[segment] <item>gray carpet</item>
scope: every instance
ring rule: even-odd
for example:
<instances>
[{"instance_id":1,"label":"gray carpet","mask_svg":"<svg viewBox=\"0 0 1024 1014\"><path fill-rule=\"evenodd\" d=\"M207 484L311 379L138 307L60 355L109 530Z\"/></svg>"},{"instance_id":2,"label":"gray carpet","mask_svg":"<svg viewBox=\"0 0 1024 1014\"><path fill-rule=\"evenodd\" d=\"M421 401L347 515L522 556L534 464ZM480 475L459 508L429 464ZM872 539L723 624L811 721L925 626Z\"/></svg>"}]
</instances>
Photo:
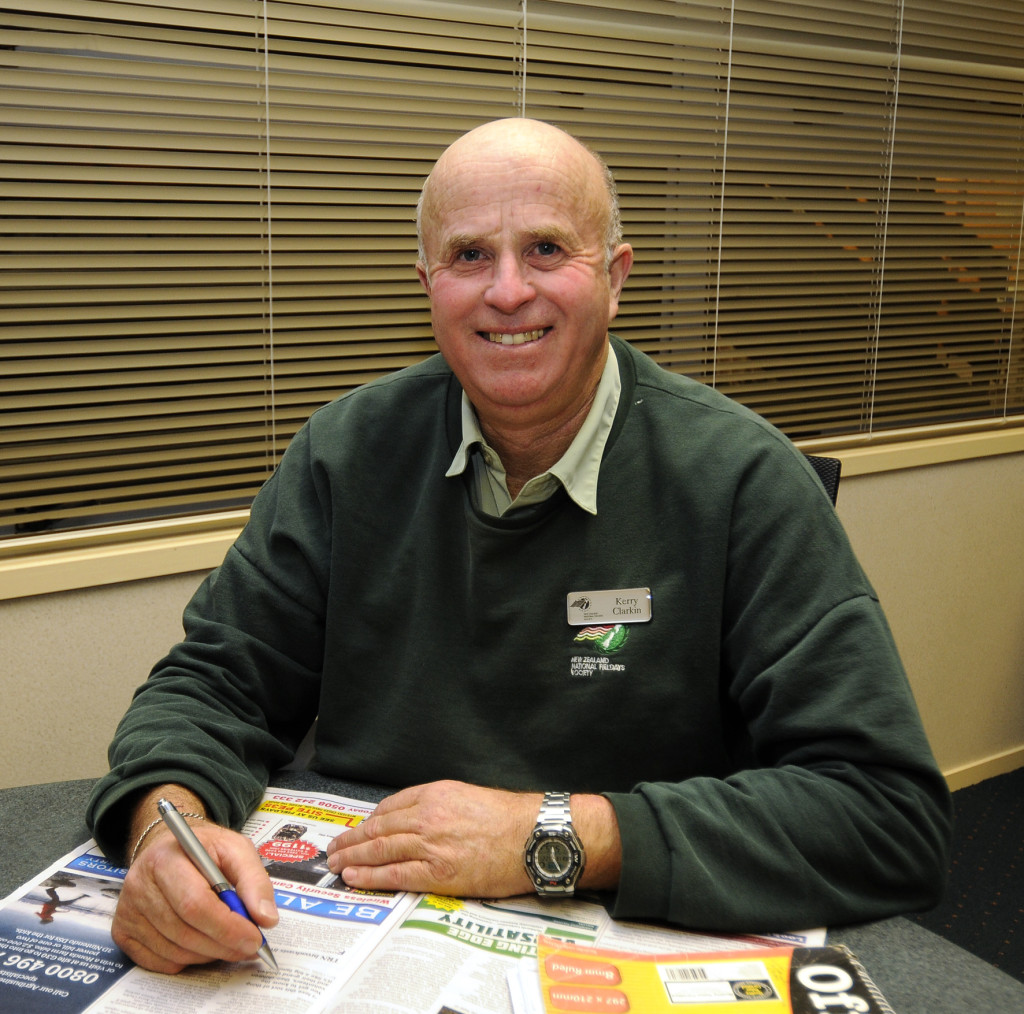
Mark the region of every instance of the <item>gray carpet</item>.
<instances>
[{"instance_id":1,"label":"gray carpet","mask_svg":"<svg viewBox=\"0 0 1024 1014\"><path fill-rule=\"evenodd\" d=\"M913 917L921 925L1024 982L1024 768L954 792L955 821L949 883L943 901L934 909Z\"/></svg>"}]
</instances>

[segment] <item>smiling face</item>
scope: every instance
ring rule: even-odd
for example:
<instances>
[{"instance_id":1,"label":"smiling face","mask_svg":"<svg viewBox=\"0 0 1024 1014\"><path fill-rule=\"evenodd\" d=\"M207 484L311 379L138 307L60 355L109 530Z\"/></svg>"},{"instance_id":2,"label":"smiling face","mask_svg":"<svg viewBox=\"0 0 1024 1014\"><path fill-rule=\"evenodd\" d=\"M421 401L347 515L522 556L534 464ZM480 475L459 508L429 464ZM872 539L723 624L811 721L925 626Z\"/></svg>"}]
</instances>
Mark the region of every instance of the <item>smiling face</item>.
<instances>
[{"instance_id":1,"label":"smiling face","mask_svg":"<svg viewBox=\"0 0 1024 1014\"><path fill-rule=\"evenodd\" d=\"M534 120L505 120L478 127L451 146L440 159L425 188L421 216L423 260L417 270L430 299L435 341L472 401L484 428L553 428L568 422L590 403L605 362L609 321L615 316L622 284L633 261L630 247L623 243L608 251L608 224L612 206L600 164L586 149L564 132Z\"/></svg>"}]
</instances>

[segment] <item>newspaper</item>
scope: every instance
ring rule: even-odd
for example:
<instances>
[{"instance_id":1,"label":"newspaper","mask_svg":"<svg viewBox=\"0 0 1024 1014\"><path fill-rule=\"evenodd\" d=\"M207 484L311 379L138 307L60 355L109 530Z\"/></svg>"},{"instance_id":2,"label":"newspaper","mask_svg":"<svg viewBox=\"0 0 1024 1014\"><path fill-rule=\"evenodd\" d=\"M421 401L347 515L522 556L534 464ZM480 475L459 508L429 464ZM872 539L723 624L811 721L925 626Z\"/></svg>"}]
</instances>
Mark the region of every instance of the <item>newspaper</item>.
<instances>
[{"instance_id":1,"label":"newspaper","mask_svg":"<svg viewBox=\"0 0 1024 1014\"><path fill-rule=\"evenodd\" d=\"M669 928L613 921L602 906L577 899L542 899L532 896L493 901L400 893L372 893L348 889L326 866L326 844L345 828L355 826L371 813L374 805L336 796L269 788L242 830L253 840L273 884L281 922L266 934L281 970L274 974L257 961L193 966L172 977L137 968L110 940L111 923L126 871L109 863L92 840L73 851L0 903L0 1011L38 1014L247 1014L267 1010L289 1014L466 1014L511 1014L539 1010L538 946L541 938L648 953L756 948L771 944L809 945L824 942L824 930L771 938L694 935Z\"/></svg>"},{"instance_id":2,"label":"newspaper","mask_svg":"<svg viewBox=\"0 0 1024 1014\"><path fill-rule=\"evenodd\" d=\"M0 909L0 1007L1 1011L124 1014L167 1011L176 1014L245 1014L270 1009L287 1014L314 1014L321 1010L417 899L415 895L350 891L326 868L326 845L345 828L357 825L373 811L372 804L321 794L299 793L270 788L242 830L253 840L271 878L281 922L267 935L281 970L275 975L258 962L194 966L175 976L158 975L135 966L110 940L111 923L126 871L109 864L93 841L87 842L6 899Z\"/></svg>"},{"instance_id":3,"label":"newspaper","mask_svg":"<svg viewBox=\"0 0 1024 1014\"><path fill-rule=\"evenodd\" d=\"M384 1000L388 1014L516 1014L535 1011L544 1014L543 1006L524 1006L528 999L539 997L538 950L539 941L550 938L583 946L599 943L658 951L682 948L711 951L726 948L762 948L767 944L783 944L784 938L707 936L667 928L614 921L603 906L575 899L541 899L534 895L492 901L470 900L424 895L327 1008L333 1014L379 1014ZM823 929L786 937L805 943L824 941Z\"/></svg>"},{"instance_id":4,"label":"newspaper","mask_svg":"<svg viewBox=\"0 0 1024 1014\"><path fill-rule=\"evenodd\" d=\"M854 1011L863 1014L894 1014L890 1006L852 953L843 946L776 947L695 953L644 954L579 945L545 936L538 941L538 976L533 990L525 987L517 999L516 1014L553 1014L564 1011L594 1012L641 1011L645 1014L666 1014L683 1009L689 1014L728 1014L754 1002L759 1014L819 1014L823 1011Z\"/></svg>"}]
</instances>

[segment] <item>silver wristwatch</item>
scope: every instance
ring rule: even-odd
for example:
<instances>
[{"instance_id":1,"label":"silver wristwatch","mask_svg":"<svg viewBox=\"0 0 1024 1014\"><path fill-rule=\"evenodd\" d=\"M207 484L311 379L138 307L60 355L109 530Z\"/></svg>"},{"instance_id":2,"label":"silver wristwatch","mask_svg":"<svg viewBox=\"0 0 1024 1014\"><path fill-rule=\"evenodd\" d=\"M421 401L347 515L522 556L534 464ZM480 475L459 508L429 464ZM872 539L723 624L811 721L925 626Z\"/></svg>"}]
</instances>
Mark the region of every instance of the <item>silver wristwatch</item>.
<instances>
[{"instance_id":1,"label":"silver wristwatch","mask_svg":"<svg viewBox=\"0 0 1024 1014\"><path fill-rule=\"evenodd\" d=\"M573 827L570 812L570 794L566 792L547 792L544 796L537 822L524 848L524 862L526 870L538 893L542 895L571 895L584 869L586 856L583 846Z\"/></svg>"}]
</instances>

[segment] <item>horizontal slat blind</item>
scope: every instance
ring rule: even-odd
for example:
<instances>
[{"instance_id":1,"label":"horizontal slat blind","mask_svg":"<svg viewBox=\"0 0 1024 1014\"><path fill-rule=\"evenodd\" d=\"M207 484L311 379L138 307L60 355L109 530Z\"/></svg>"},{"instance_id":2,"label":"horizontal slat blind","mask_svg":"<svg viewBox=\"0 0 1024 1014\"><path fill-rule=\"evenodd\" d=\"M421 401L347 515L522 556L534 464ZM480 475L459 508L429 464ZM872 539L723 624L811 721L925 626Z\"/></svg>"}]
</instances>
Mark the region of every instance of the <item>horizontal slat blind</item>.
<instances>
[{"instance_id":1,"label":"horizontal slat blind","mask_svg":"<svg viewBox=\"0 0 1024 1014\"><path fill-rule=\"evenodd\" d=\"M343 391L433 352L426 302L415 276L414 206L422 178L445 145L476 122L517 112L520 4L436 5L436 18L416 3L328 4L218 0L214 3L46 2L2 13L0 187L6 219L0 240L0 427L0 524L25 530L53 524L244 505L266 479L287 442L311 411Z\"/></svg>"},{"instance_id":2,"label":"horizontal slat blind","mask_svg":"<svg viewBox=\"0 0 1024 1014\"><path fill-rule=\"evenodd\" d=\"M795 0L740 0L730 4L616 4L590 0L589 34L544 32L545 16L531 13L528 37L528 108L582 135L608 157L620 182L623 216L638 257L615 328L666 365L713 384L764 414L794 437L814 438L1006 415L1024 409L1019 320L1013 330L1022 197L1024 27L1020 3L991 8L955 2L940 5L941 27L933 3L856 0L842 4ZM547 12L569 11L575 4L545 4Z\"/></svg>"},{"instance_id":3,"label":"horizontal slat blind","mask_svg":"<svg viewBox=\"0 0 1024 1014\"><path fill-rule=\"evenodd\" d=\"M892 168L893 189L874 412L876 426L897 425L910 412L922 423L947 419L995 417L1024 408L1024 314L1016 313L1024 171L1024 4L915 0L907 5L903 31L904 58ZM963 60L975 66L956 67Z\"/></svg>"},{"instance_id":4,"label":"horizontal slat blind","mask_svg":"<svg viewBox=\"0 0 1024 1014\"><path fill-rule=\"evenodd\" d=\"M718 340L712 376L721 389L766 415L796 437L861 429L867 420L884 240L887 191L886 164L896 98L895 60L862 62L847 52L838 60L829 50L840 44L847 51L862 40L865 48L895 54L898 25L896 5L853 0L830 12L821 4L784 3L777 17L804 43L797 50L774 46L767 32L773 21L771 5L743 2L737 5L733 39L729 108L729 142L725 161Z\"/></svg>"},{"instance_id":5,"label":"horizontal slat blind","mask_svg":"<svg viewBox=\"0 0 1024 1014\"><path fill-rule=\"evenodd\" d=\"M1024 3L962 0L619 0L361 0L208 0L28 0L0 12L0 533L246 505L312 409L343 391L433 352L426 302L415 278L414 206L423 177L444 146L477 122L522 111L564 125L606 156L619 183L625 229L637 256L615 329L667 367L716 385L772 419L794 437L866 439L900 427L1003 419L1024 412L1024 355L1016 306L1024 182Z\"/></svg>"}]
</instances>

